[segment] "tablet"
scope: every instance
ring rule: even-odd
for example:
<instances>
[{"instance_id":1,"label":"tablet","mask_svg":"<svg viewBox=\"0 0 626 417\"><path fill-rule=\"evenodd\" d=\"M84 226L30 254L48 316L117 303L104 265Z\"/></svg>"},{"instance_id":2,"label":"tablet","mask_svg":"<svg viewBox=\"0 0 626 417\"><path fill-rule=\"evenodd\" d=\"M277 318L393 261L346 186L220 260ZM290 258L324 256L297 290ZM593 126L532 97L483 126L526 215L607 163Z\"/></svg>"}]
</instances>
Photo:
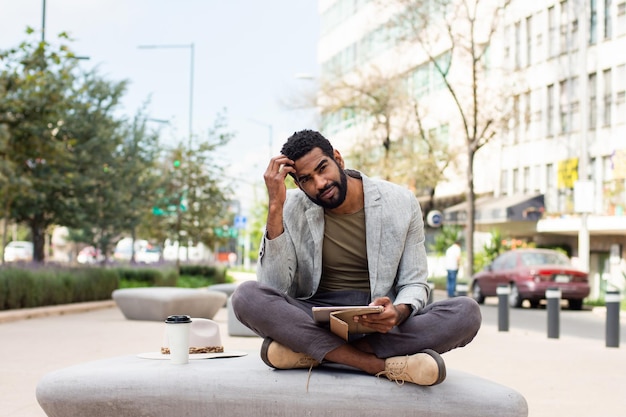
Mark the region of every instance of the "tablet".
<instances>
[{"instance_id":1,"label":"tablet","mask_svg":"<svg viewBox=\"0 0 626 417\"><path fill-rule=\"evenodd\" d=\"M330 322L330 315L332 312L347 311L353 311L354 315L361 315L366 314L379 313L384 310L384 306L333 306L329 307L312 307L313 317L316 322Z\"/></svg>"}]
</instances>

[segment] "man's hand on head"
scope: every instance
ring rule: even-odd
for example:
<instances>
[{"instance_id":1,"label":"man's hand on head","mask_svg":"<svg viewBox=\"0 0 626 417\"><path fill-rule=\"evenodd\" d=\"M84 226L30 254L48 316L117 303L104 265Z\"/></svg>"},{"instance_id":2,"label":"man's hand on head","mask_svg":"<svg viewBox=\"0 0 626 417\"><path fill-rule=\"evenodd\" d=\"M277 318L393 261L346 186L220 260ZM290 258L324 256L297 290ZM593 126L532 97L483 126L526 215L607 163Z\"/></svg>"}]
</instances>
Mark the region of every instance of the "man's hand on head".
<instances>
[{"instance_id":1,"label":"man's hand on head","mask_svg":"<svg viewBox=\"0 0 626 417\"><path fill-rule=\"evenodd\" d=\"M286 176L290 173L295 173L294 164L295 162L283 155L279 155L272 158L264 174L264 180L269 193L270 203L274 200L280 203L284 203L286 196L286 187L285 182Z\"/></svg>"},{"instance_id":2,"label":"man's hand on head","mask_svg":"<svg viewBox=\"0 0 626 417\"><path fill-rule=\"evenodd\" d=\"M268 193L269 201L267 225L266 226L266 234L268 239L272 239L282 234L283 230L282 222L283 218L282 210L286 199L286 189L285 180L287 175L291 173L295 173L294 165L294 161L281 154L272 158L264 174L264 179Z\"/></svg>"}]
</instances>

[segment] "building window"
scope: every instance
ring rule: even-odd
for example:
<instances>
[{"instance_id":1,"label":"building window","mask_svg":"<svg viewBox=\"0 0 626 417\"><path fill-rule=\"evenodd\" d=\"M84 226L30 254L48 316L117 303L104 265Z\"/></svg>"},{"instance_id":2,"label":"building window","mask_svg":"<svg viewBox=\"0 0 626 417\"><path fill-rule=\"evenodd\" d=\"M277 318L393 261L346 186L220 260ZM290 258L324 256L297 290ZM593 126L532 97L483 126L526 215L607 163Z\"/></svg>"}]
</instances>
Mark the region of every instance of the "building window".
<instances>
[{"instance_id":1,"label":"building window","mask_svg":"<svg viewBox=\"0 0 626 417\"><path fill-rule=\"evenodd\" d=\"M565 0L560 3L560 53L566 53L570 51L576 50L578 45L577 42L578 21L574 13L568 8L571 8L569 1Z\"/></svg>"},{"instance_id":2,"label":"building window","mask_svg":"<svg viewBox=\"0 0 626 417\"><path fill-rule=\"evenodd\" d=\"M512 193L514 195L518 194L520 191L520 186L519 169L516 168L512 170L512 184L513 188Z\"/></svg>"},{"instance_id":3,"label":"building window","mask_svg":"<svg viewBox=\"0 0 626 417\"><path fill-rule=\"evenodd\" d=\"M513 133L513 142L514 144L519 142L520 112L520 96L516 94L513 98L513 113L512 117L513 127L512 125Z\"/></svg>"},{"instance_id":4,"label":"building window","mask_svg":"<svg viewBox=\"0 0 626 417\"><path fill-rule=\"evenodd\" d=\"M573 131L573 121L578 120L578 114L579 106L577 90L578 80L576 76L569 79L563 80L559 83L559 116L561 133L567 133Z\"/></svg>"},{"instance_id":5,"label":"building window","mask_svg":"<svg viewBox=\"0 0 626 417\"><path fill-rule=\"evenodd\" d=\"M508 195L508 172L507 170L503 170L501 171L500 184L500 192L502 196L504 196Z\"/></svg>"},{"instance_id":6,"label":"building window","mask_svg":"<svg viewBox=\"0 0 626 417\"><path fill-rule=\"evenodd\" d=\"M548 53L549 57L554 57L557 53L557 49L556 45L558 40L557 37L556 14L554 6L548 8Z\"/></svg>"},{"instance_id":7,"label":"building window","mask_svg":"<svg viewBox=\"0 0 626 417\"><path fill-rule=\"evenodd\" d=\"M521 50L522 52L521 43L521 23L516 21L514 29L515 43L515 69L519 69L521 66Z\"/></svg>"},{"instance_id":8,"label":"building window","mask_svg":"<svg viewBox=\"0 0 626 417\"><path fill-rule=\"evenodd\" d=\"M596 73L591 73L588 77L589 112L589 130L595 130L597 126L597 77Z\"/></svg>"},{"instance_id":9,"label":"building window","mask_svg":"<svg viewBox=\"0 0 626 417\"><path fill-rule=\"evenodd\" d=\"M504 55L504 59L505 65L509 63L510 55L510 26L506 25L503 30Z\"/></svg>"},{"instance_id":10,"label":"building window","mask_svg":"<svg viewBox=\"0 0 626 417\"><path fill-rule=\"evenodd\" d=\"M588 169L589 173L588 179L591 180L596 180L598 177L597 168L598 163L597 158L594 157L589 159L589 165Z\"/></svg>"},{"instance_id":11,"label":"building window","mask_svg":"<svg viewBox=\"0 0 626 417\"><path fill-rule=\"evenodd\" d=\"M579 116L579 98L578 77L573 77L569 79L568 84L569 109L569 117L570 129L575 128L580 131ZM573 121L577 122L576 126L573 126Z\"/></svg>"},{"instance_id":12,"label":"building window","mask_svg":"<svg viewBox=\"0 0 626 417\"><path fill-rule=\"evenodd\" d=\"M361 9L367 5L368 1L350 0L338 0L322 14L320 21L320 30L322 34L328 33L353 16Z\"/></svg>"},{"instance_id":13,"label":"building window","mask_svg":"<svg viewBox=\"0 0 626 417\"><path fill-rule=\"evenodd\" d=\"M554 212L558 210L558 192L556 186L556 178L554 166L553 164L547 164L545 173L546 183L545 204L547 212Z\"/></svg>"},{"instance_id":14,"label":"building window","mask_svg":"<svg viewBox=\"0 0 626 417\"><path fill-rule=\"evenodd\" d=\"M612 25L611 10L612 0L604 0L604 38L609 40L612 36Z\"/></svg>"},{"instance_id":15,"label":"building window","mask_svg":"<svg viewBox=\"0 0 626 417\"><path fill-rule=\"evenodd\" d=\"M543 127L544 106L541 103L541 90L534 90L531 94L531 109L535 111L532 115L531 125L531 129L532 137L537 138L542 136L541 128Z\"/></svg>"},{"instance_id":16,"label":"building window","mask_svg":"<svg viewBox=\"0 0 626 417\"><path fill-rule=\"evenodd\" d=\"M523 115L524 131L524 140L527 141L531 139L531 121L532 123L531 114L531 92L527 91L524 95L524 111Z\"/></svg>"},{"instance_id":17,"label":"building window","mask_svg":"<svg viewBox=\"0 0 626 417\"><path fill-rule=\"evenodd\" d=\"M554 136L554 109L555 104L554 101L555 100L554 93L554 84L548 85L547 90L547 103L546 126L546 130L547 136Z\"/></svg>"},{"instance_id":18,"label":"building window","mask_svg":"<svg viewBox=\"0 0 626 417\"><path fill-rule=\"evenodd\" d=\"M537 24L537 22L542 23L543 21L543 12L539 11L535 16L534 21L536 30L533 31L535 35L535 42L536 44L534 49L535 53L534 52L535 62L539 62L543 59L543 55L541 54L543 43L544 36L541 24Z\"/></svg>"},{"instance_id":19,"label":"building window","mask_svg":"<svg viewBox=\"0 0 626 417\"><path fill-rule=\"evenodd\" d=\"M560 131L562 133L566 133L570 131L569 119L568 114L569 101L567 84L567 80L564 80L559 83L559 109Z\"/></svg>"},{"instance_id":20,"label":"building window","mask_svg":"<svg viewBox=\"0 0 626 417\"><path fill-rule=\"evenodd\" d=\"M590 8L589 31L589 45L593 45L597 43L597 0L590 0Z\"/></svg>"},{"instance_id":21,"label":"building window","mask_svg":"<svg viewBox=\"0 0 626 417\"><path fill-rule=\"evenodd\" d=\"M429 94L429 88L430 84L429 75L429 66L427 64L418 66L412 74L412 80L413 92L416 98L424 97Z\"/></svg>"},{"instance_id":22,"label":"building window","mask_svg":"<svg viewBox=\"0 0 626 417\"><path fill-rule=\"evenodd\" d=\"M427 62L415 68L410 77L411 79L409 84L412 86L414 97L419 98L446 89L445 81L442 72L446 73L450 63L450 53L446 53L436 58L436 64L430 61Z\"/></svg>"},{"instance_id":23,"label":"building window","mask_svg":"<svg viewBox=\"0 0 626 417\"><path fill-rule=\"evenodd\" d=\"M531 182L530 173L530 167L524 167L523 170L523 194L528 194L530 191Z\"/></svg>"},{"instance_id":24,"label":"building window","mask_svg":"<svg viewBox=\"0 0 626 417\"><path fill-rule=\"evenodd\" d=\"M550 163L546 165L546 185L547 189L555 189L556 187L555 174L554 169L554 165Z\"/></svg>"},{"instance_id":25,"label":"building window","mask_svg":"<svg viewBox=\"0 0 626 417\"><path fill-rule=\"evenodd\" d=\"M568 12L567 10L568 4L567 0L560 2L560 29L559 34L560 42L559 44L560 48L559 52L564 53L568 51L568 34L569 30L568 25L569 21L568 16Z\"/></svg>"},{"instance_id":26,"label":"building window","mask_svg":"<svg viewBox=\"0 0 626 417\"><path fill-rule=\"evenodd\" d=\"M626 1L623 1L617 4L617 20L616 25L618 32L617 34L620 35L626 34Z\"/></svg>"},{"instance_id":27,"label":"building window","mask_svg":"<svg viewBox=\"0 0 626 417\"><path fill-rule=\"evenodd\" d=\"M541 187L541 165L535 165L534 169L533 178L533 189L534 193L540 193Z\"/></svg>"},{"instance_id":28,"label":"building window","mask_svg":"<svg viewBox=\"0 0 626 417\"><path fill-rule=\"evenodd\" d=\"M603 126L611 126L612 97L612 87L611 78L612 76L611 69L603 70L603 91L604 97L603 120Z\"/></svg>"},{"instance_id":29,"label":"building window","mask_svg":"<svg viewBox=\"0 0 626 417\"><path fill-rule=\"evenodd\" d=\"M624 122L623 117L626 113L626 106L625 102L626 98L626 64L621 64L616 69L616 80L615 92L616 90L615 106L616 114L621 115L616 122Z\"/></svg>"},{"instance_id":30,"label":"building window","mask_svg":"<svg viewBox=\"0 0 626 417\"><path fill-rule=\"evenodd\" d=\"M529 66L532 64L532 49L533 39L532 20L532 16L528 16L526 19L526 65Z\"/></svg>"}]
</instances>

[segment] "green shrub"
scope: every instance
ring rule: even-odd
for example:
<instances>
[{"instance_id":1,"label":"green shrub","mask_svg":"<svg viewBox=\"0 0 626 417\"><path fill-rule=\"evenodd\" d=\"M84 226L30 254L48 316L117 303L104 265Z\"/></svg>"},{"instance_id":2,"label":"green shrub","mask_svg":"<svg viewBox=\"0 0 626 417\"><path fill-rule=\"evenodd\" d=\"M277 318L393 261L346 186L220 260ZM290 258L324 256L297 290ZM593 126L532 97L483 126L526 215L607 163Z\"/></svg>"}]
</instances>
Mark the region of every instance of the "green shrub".
<instances>
[{"instance_id":1,"label":"green shrub","mask_svg":"<svg viewBox=\"0 0 626 417\"><path fill-rule=\"evenodd\" d=\"M113 291L118 288L157 286L199 287L226 282L226 268L220 267L186 265L181 268L187 275L181 278L177 269L173 267L152 268L127 266L116 268L105 268L98 266L88 267L55 267L30 265L25 267L0 267L0 310L25 308L110 299Z\"/></svg>"},{"instance_id":2,"label":"green shrub","mask_svg":"<svg viewBox=\"0 0 626 417\"><path fill-rule=\"evenodd\" d=\"M32 294L31 289L35 286L33 274L31 271L14 268L5 269L0 272L0 278L3 282L4 293L0 300L2 302L0 306L4 309L10 309L34 306L32 299Z\"/></svg>"},{"instance_id":3,"label":"green shrub","mask_svg":"<svg viewBox=\"0 0 626 417\"><path fill-rule=\"evenodd\" d=\"M220 266L196 265L180 265L180 275L183 276L202 277L210 279L215 284L227 282L227 268Z\"/></svg>"},{"instance_id":4,"label":"green shrub","mask_svg":"<svg viewBox=\"0 0 626 417\"><path fill-rule=\"evenodd\" d=\"M463 230L460 226L452 225L445 225L441 227L439 232L435 237L434 243L428 248L435 253L440 256L445 255L446 250L456 241L462 240L463 236Z\"/></svg>"},{"instance_id":5,"label":"green shrub","mask_svg":"<svg viewBox=\"0 0 626 417\"><path fill-rule=\"evenodd\" d=\"M157 286L176 286L176 282L178 278L178 274L175 268L165 268L161 269L137 267L139 268L123 267L125 268L115 268L115 270L120 279L120 288L130 287Z\"/></svg>"},{"instance_id":6,"label":"green shrub","mask_svg":"<svg viewBox=\"0 0 626 417\"><path fill-rule=\"evenodd\" d=\"M0 268L0 309L9 309L28 308L49 305L65 304L69 303L110 299L112 291L118 287L119 277L115 271L101 268L12 268Z\"/></svg>"}]
</instances>

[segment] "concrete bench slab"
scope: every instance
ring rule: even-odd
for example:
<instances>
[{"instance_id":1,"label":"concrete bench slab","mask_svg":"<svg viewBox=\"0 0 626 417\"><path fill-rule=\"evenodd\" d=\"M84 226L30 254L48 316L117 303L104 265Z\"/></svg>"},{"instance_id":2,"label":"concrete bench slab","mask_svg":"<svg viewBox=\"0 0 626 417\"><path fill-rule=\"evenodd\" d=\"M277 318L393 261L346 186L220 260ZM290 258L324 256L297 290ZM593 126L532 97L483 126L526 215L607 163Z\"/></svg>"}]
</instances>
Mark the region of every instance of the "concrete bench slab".
<instances>
[{"instance_id":1,"label":"concrete bench slab","mask_svg":"<svg viewBox=\"0 0 626 417\"><path fill-rule=\"evenodd\" d=\"M208 290L213 291L219 291L224 293L229 297L233 294L236 289L238 285L237 283L223 283L219 284L214 284L207 287ZM226 307L226 301L225 303L224 307L225 305Z\"/></svg>"},{"instance_id":2,"label":"concrete bench slab","mask_svg":"<svg viewBox=\"0 0 626 417\"><path fill-rule=\"evenodd\" d=\"M518 392L494 382L459 371L449 369L446 381L434 387L422 387L411 384L398 385L384 378L378 378L359 372L325 365L312 370L307 392L307 369L277 371L269 368L261 361L257 352L251 352L245 357L198 360L190 360L188 365L173 365L167 360L142 359L135 356L124 356L81 364L46 374L39 382L36 389L37 400L48 417L133 417L140 416L163 417L179 416L196 417L216 416L225 417L274 416L377 417L383 415L432 417L457 416L472 417L528 417L527 401Z\"/></svg>"},{"instance_id":3,"label":"concrete bench slab","mask_svg":"<svg viewBox=\"0 0 626 417\"><path fill-rule=\"evenodd\" d=\"M238 285L237 283L223 283L219 284L214 284L207 287L208 290L215 291L220 291L226 293L227 297L231 296L236 289Z\"/></svg>"},{"instance_id":4,"label":"concrete bench slab","mask_svg":"<svg viewBox=\"0 0 626 417\"><path fill-rule=\"evenodd\" d=\"M228 332L229 336L248 337L259 337L258 335L239 321L236 316L231 302L230 296L227 301L227 312L228 328Z\"/></svg>"},{"instance_id":5,"label":"concrete bench slab","mask_svg":"<svg viewBox=\"0 0 626 417\"><path fill-rule=\"evenodd\" d=\"M225 293L218 291L210 291L206 289L195 289L171 287L144 287L138 288L119 289L112 292L112 297L123 314L127 319L134 320L163 321L170 315L185 314L194 317L212 319L226 301L227 297Z\"/></svg>"}]
</instances>

